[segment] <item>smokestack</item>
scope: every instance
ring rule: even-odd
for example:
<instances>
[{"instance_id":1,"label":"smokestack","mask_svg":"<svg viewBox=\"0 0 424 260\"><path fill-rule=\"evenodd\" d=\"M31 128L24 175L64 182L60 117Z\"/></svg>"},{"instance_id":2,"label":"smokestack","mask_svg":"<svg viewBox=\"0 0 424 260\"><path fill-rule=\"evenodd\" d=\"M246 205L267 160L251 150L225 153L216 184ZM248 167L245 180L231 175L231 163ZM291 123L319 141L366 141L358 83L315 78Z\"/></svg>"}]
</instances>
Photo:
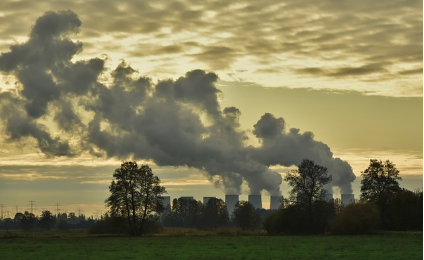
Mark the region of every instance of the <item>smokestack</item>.
<instances>
[{"instance_id":1,"label":"smokestack","mask_svg":"<svg viewBox=\"0 0 424 260\"><path fill-rule=\"evenodd\" d=\"M270 210L278 210L281 206L281 208L283 207L282 203L283 205L283 196L271 196L270 199Z\"/></svg>"},{"instance_id":2,"label":"smokestack","mask_svg":"<svg viewBox=\"0 0 424 260\"><path fill-rule=\"evenodd\" d=\"M210 199L215 198L217 197L203 197L203 206L207 206L206 205Z\"/></svg>"},{"instance_id":3,"label":"smokestack","mask_svg":"<svg viewBox=\"0 0 424 260\"><path fill-rule=\"evenodd\" d=\"M326 193L324 197L324 200L328 202L331 202L333 199L333 193Z\"/></svg>"},{"instance_id":4,"label":"smokestack","mask_svg":"<svg viewBox=\"0 0 424 260\"><path fill-rule=\"evenodd\" d=\"M248 201L253 205L255 209L262 209L262 204L261 195L248 195Z\"/></svg>"},{"instance_id":5,"label":"smokestack","mask_svg":"<svg viewBox=\"0 0 424 260\"><path fill-rule=\"evenodd\" d=\"M354 202L354 194L341 194L341 203L344 205L348 205Z\"/></svg>"},{"instance_id":6,"label":"smokestack","mask_svg":"<svg viewBox=\"0 0 424 260\"><path fill-rule=\"evenodd\" d=\"M162 203L165 209L167 208L171 208L171 201L170 196L161 196L162 200Z\"/></svg>"},{"instance_id":7,"label":"smokestack","mask_svg":"<svg viewBox=\"0 0 424 260\"><path fill-rule=\"evenodd\" d=\"M229 215L230 213L230 217L233 212L236 204L239 200L239 195L225 195L225 201Z\"/></svg>"}]
</instances>

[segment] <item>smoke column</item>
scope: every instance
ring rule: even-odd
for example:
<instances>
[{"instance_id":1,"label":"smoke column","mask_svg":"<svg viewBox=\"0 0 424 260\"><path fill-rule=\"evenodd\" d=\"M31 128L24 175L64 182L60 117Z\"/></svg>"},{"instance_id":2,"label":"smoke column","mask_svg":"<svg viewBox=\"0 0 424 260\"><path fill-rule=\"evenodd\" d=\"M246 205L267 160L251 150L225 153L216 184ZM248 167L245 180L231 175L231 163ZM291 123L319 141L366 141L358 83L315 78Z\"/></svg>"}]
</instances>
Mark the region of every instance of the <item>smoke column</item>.
<instances>
[{"instance_id":1,"label":"smoke column","mask_svg":"<svg viewBox=\"0 0 424 260\"><path fill-rule=\"evenodd\" d=\"M351 182L356 178L349 164L333 156L328 146L315 140L311 132L300 133L298 129L286 129L284 119L268 114L263 115L254 127L254 133L261 142L260 148L246 145L247 135L238 122L242 112L234 107L221 108L218 101L220 90L216 88L217 74L194 69L176 80L165 80L154 83L147 77L138 77L136 71L123 61L110 75L106 75L105 59L96 58L73 62L72 58L82 51L83 43L70 40L69 36L78 32L81 22L76 14L71 11L55 12L47 12L36 21L25 43L10 46L10 51L0 54L0 72L15 76L18 88L14 91L0 93L1 130L11 141L34 140L41 152L48 157L61 156L74 157L86 152L98 157L112 157L120 159L150 159L160 166L186 166L203 170L207 178L227 194L240 194L243 181L247 182L251 194L259 194L263 189L275 196L281 195L280 186L282 179L280 173L270 170L269 166L278 165L290 166L300 164L302 159L307 158L327 167L334 178L332 185L340 187L343 193L351 193ZM100 77L109 76L109 83L102 83Z\"/></svg>"}]
</instances>

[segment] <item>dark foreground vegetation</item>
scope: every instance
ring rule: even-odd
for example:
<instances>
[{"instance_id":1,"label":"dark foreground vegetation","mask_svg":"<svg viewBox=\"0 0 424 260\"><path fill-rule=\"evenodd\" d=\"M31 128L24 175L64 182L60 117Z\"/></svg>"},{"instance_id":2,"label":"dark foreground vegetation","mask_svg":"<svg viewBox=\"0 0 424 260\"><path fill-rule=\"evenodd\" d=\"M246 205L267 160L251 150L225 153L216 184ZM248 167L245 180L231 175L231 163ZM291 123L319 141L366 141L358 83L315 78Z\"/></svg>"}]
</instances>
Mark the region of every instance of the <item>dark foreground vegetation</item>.
<instances>
[{"instance_id":1,"label":"dark foreground vegetation","mask_svg":"<svg viewBox=\"0 0 424 260\"><path fill-rule=\"evenodd\" d=\"M109 234L139 236L163 233L166 228L190 228L202 231L231 230L239 229L245 232L265 232L269 235L347 235L373 234L378 231L423 231L423 192L403 189L399 186L399 172L390 161L370 160L370 166L362 173L361 200L343 205L340 200L326 199L324 187L331 179L325 167L320 166L309 160L303 160L298 169L287 174L285 178L293 188L290 192L290 198L283 201L278 210L255 209L248 201L238 201L230 213L225 202L217 198L210 198L205 204L190 197L174 199L172 205L162 205L162 194L167 191L160 184L159 178L155 176L147 165L137 166L136 162L125 162L114 173L114 180L109 187L111 194L106 200L106 204L109 208L108 212L96 219L73 213L53 214L45 209L39 217L27 212L16 214L14 218L0 219L0 230L13 231L50 231L87 230L92 234Z\"/></svg>"},{"instance_id":2,"label":"dark foreground vegetation","mask_svg":"<svg viewBox=\"0 0 424 260\"><path fill-rule=\"evenodd\" d=\"M50 232L20 233L13 232L12 237L1 230L0 235L0 245L1 259L93 259L270 259L345 259L392 259L403 260L422 259L423 241L421 232L386 232L373 235L353 236L265 236L260 232L246 232L232 230L223 235L208 231L174 229L158 235L138 237L130 236L121 236L91 235L75 231L63 233Z\"/></svg>"}]
</instances>

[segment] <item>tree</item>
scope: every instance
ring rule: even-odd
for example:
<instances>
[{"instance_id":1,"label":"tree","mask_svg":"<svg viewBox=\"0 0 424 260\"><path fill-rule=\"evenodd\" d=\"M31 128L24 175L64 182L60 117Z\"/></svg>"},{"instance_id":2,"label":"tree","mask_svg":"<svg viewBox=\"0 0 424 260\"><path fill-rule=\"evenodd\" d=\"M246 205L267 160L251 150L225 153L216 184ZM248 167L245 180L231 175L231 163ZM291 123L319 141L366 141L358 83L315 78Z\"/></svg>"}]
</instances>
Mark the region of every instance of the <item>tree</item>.
<instances>
[{"instance_id":1,"label":"tree","mask_svg":"<svg viewBox=\"0 0 424 260\"><path fill-rule=\"evenodd\" d=\"M399 176L399 172L393 163L388 160L384 161L379 160L375 159L371 159L370 164L366 170L360 173L362 177L361 184L361 199L368 200L375 202L379 199L382 194L392 194L401 191L398 181L403 179Z\"/></svg>"},{"instance_id":2,"label":"tree","mask_svg":"<svg viewBox=\"0 0 424 260\"><path fill-rule=\"evenodd\" d=\"M56 221L54 217L51 213L50 211L46 210L44 211L43 211L39 220L39 224L40 228L47 230L50 230L54 226Z\"/></svg>"},{"instance_id":3,"label":"tree","mask_svg":"<svg viewBox=\"0 0 424 260\"><path fill-rule=\"evenodd\" d=\"M163 210L161 195L167 192L164 187L160 186L160 179L154 175L151 168L147 165L142 165L138 167L136 162L132 161L122 163L120 168L117 168L113 174L114 179L109 187L111 194L105 201L106 205L110 208L111 217L122 217L126 218L127 223L130 235L143 235L143 227L149 216L157 212Z\"/></svg>"},{"instance_id":4,"label":"tree","mask_svg":"<svg viewBox=\"0 0 424 260\"><path fill-rule=\"evenodd\" d=\"M378 207L374 203L366 201L362 201L357 203L353 203L341 209L341 211L337 213L336 217L333 223L332 232L334 234L352 235L355 234L366 234L371 233L379 227L380 219L380 213Z\"/></svg>"},{"instance_id":5,"label":"tree","mask_svg":"<svg viewBox=\"0 0 424 260\"><path fill-rule=\"evenodd\" d=\"M227 225L229 221L229 216L227 208L225 202L221 199L216 198L212 198L208 200L208 202L204 206L202 214L203 223L203 227L207 229L212 229Z\"/></svg>"},{"instance_id":6,"label":"tree","mask_svg":"<svg viewBox=\"0 0 424 260\"><path fill-rule=\"evenodd\" d=\"M386 207L387 208L385 216L382 216L383 222L383 228L393 230L422 230L423 224L423 202L422 191L417 191L413 192L405 189L404 189L391 195L389 199L385 201Z\"/></svg>"},{"instance_id":7,"label":"tree","mask_svg":"<svg viewBox=\"0 0 424 260\"><path fill-rule=\"evenodd\" d=\"M248 230L249 229L251 230L257 228L259 224L259 216L254 207L252 204L246 201L239 201L235 206L233 213L233 220L238 226L244 230Z\"/></svg>"},{"instance_id":8,"label":"tree","mask_svg":"<svg viewBox=\"0 0 424 260\"><path fill-rule=\"evenodd\" d=\"M173 216L171 222L173 226L188 227L197 227L199 223L202 212L203 206L201 202L196 200L192 198L182 197L183 198L174 199L172 205L172 212Z\"/></svg>"},{"instance_id":9,"label":"tree","mask_svg":"<svg viewBox=\"0 0 424 260\"><path fill-rule=\"evenodd\" d=\"M309 221L309 229L312 233L315 221L314 216L314 203L323 200L326 192L324 188L323 188L325 184L329 183L332 179L331 175L328 175L326 167L315 164L314 161L305 158L298 167L298 169L287 173L284 179L293 189L289 192L291 201L302 207L305 207L308 213Z\"/></svg>"},{"instance_id":10,"label":"tree","mask_svg":"<svg viewBox=\"0 0 424 260\"><path fill-rule=\"evenodd\" d=\"M327 173L327 168L316 164L312 160L304 159L298 167L298 170L294 170L287 173L284 179L293 189L289 192L291 201L293 201L297 204L301 204L306 206L310 211L314 202L318 200L323 200L326 192L323 186L331 181L332 177Z\"/></svg>"},{"instance_id":11,"label":"tree","mask_svg":"<svg viewBox=\"0 0 424 260\"><path fill-rule=\"evenodd\" d=\"M29 213L28 211L25 211L24 214L22 214L20 221L20 225L22 229L26 231L30 231L33 227L37 219L33 213ZM16 217L17 213L15 216Z\"/></svg>"}]
</instances>

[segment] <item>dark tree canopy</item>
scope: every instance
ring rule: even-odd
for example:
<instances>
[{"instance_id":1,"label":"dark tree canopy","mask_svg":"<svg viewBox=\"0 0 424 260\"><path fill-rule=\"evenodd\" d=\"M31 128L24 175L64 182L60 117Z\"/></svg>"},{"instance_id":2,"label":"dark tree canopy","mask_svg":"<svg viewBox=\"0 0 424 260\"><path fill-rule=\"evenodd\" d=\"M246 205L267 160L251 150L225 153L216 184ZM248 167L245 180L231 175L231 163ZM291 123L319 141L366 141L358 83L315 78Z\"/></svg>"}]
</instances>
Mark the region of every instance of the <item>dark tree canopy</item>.
<instances>
[{"instance_id":1,"label":"dark tree canopy","mask_svg":"<svg viewBox=\"0 0 424 260\"><path fill-rule=\"evenodd\" d=\"M56 220L55 218L50 211L46 210L44 211L43 211L41 215L39 220L39 224L40 228L47 230L49 230L53 228L56 222Z\"/></svg>"},{"instance_id":2,"label":"dark tree canopy","mask_svg":"<svg viewBox=\"0 0 424 260\"><path fill-rule=\"evenodd\" d=\"M120 168L116 169L113 175L114 179L109 187L111 194L106 200L105 202L110 209L111 216L122 217L126 218L130 234L133 235L139 235L143 234L143 226L149 216L163 209L161 195L166 192L164 187L160 186L160 179L154 175L151 168L147 165L142 165L138 167L136 162L131 161L122 163Z\"/></svg>"},{"instance_id":3,"label":"dark tree canopy","mask_svg":"<svg viewBox=\"0 0 424 260\"><path fill-rule=\"evenodd\" d=\"M290 192L290 199L297 204L301 204L305 205L310 208L315 201L324 199L325 192L324 185L330 182L332 178L327 172L327 168L316 164L312 160L304 159L298 167L298 170L294 170L286 174L284 180L293 188Z\"/></svg>"},{"instance_id":4,"label":"dark tree canopy","mask_svg":"<svg viewBox=\"0 0 424 260\"><path fill-rule=\"evenodd\" d=\"M257 228L259 224L260 218L253 205L247 201L239 201L236 205L233 212L233 219L234 223L244 230L251 230Z\"/></svg>"},{"instance_id":5,"label":"dark tree canopy","mask_svg":"<svg viewBox=\"0 0 424 260\"><path fill-rule=\"evenodd\" d=\"M30 231L34 226L34 225L37 220L36 216L32 213L30 213L27 211L25 211L24 214L20 213L18 214L22 214L19 216L20 220L20 225L22 229L26 231ZM15 218L17 214L18 215L17 213L15 216Z\"/></svg>"},{"instance_id":6,"label":"dark tree canopy","mask_svg":"<svg viewBox=\"0 0 424 260\"><path fill-rule=\"evenodd\" d=\"M383 161L375 159L371 159L370 164L366 170L362 172L361 191L361 199L373 201L377 201L382 194L387 193L389 194L401 191L398 181L403 179L399 176L399 172L391 161L387 160L383 162Z\"/></svg>"},{"instance_id":7,"label":"dark tree canopy","mask_svg":"<svg viewBox=\"0 0 424 260\"><path fill-rule=\"evenodd\" d=\"M229 216L227 208L225 202L221 199L215 198L211 198L204 206L202 215L203 223L203 227L207 229L211 229L216 228L227 225L229 222Z\"/></svg>"},{"instance_id":8,"label":"dark tree canopy","mask_svg":"<svg viewBox=\"0 0 424 260\"><path fill-rule=\"evenodd\" d=\"M188 227L197 227L202 213L203 204L199 201L194 200L196 199L181 197L183 198L173 199L172 211L174 220L173 221L173 226Z\"/></svg>"}]
</instances>

